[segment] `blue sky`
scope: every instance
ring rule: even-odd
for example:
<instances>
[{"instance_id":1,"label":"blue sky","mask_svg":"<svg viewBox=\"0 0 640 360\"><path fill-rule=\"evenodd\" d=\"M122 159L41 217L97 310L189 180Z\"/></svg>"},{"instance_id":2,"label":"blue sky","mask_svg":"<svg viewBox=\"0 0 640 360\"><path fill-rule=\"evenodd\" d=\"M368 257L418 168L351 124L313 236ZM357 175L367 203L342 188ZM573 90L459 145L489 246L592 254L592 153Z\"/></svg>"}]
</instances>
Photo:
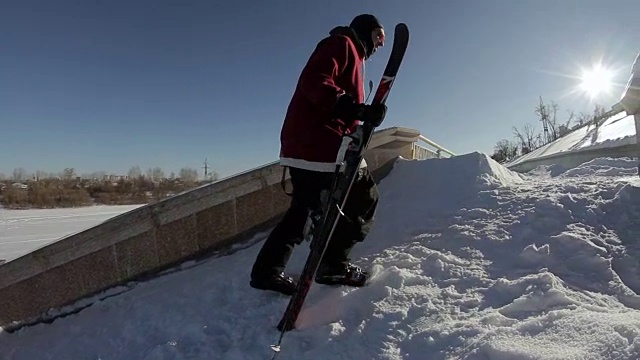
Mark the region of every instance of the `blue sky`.
<instances>
[{"instance_id":1,"label":"blue sky","mask_svg":"<svg viewBox=\"0 0 640 360\"><path fill-rule=\"evenodd\" d=\"M35 1L4 1L0 6L0 172L10 176L15 167L56 172L71 166L79 173L99 172L126 173L131 166L162 167L167 174L186 166L200 169L205 158L222 177L278 159L280 126L300 70L316 44L334 26L347 24L357 13L375 13L386 26L389 40L396 22L407 22L411 32L409 50L388 101L389 110L383 127L402 126L418 129L427 137L458 153L492 152L494 144L502 138L512 138L512 127L537 122L533 111L539 96L559 103L562 120L567 110L590 111L594 104L583 94L570 93L578 83L579 69L600 60L607 66L620 69L614 80L624 85L636 54L640 51L640 1L547 0L531 1L331 1L226 1ZM390 50L390 42L367 62L367 77L377 84ZM620 87L610 97L597 100L609 108L620 97Z\"/></svg>"}]
</instances>

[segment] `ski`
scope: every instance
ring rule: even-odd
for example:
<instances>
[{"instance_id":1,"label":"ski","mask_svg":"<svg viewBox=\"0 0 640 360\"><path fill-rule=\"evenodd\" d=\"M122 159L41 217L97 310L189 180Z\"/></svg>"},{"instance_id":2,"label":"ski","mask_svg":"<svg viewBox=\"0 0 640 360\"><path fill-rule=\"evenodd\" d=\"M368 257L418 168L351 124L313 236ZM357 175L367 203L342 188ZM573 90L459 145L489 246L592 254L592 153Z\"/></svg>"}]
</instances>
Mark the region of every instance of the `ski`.
<instances>
[{"instance_id":1,"label":"ski","mask_svg":"<svg viewBox=\"0 0 640 360\"><path fill-rule=\"evenodd\" d=\"M300 277L298 281L296 291L292 296L280 322L277 327L280 332L279 344L270 346L277 354L280 350L280 346L284 333L295 328L295 324L312 283L316 272L337 223L340 217L348 195L374 131L374 126L365 123L358 126L356 131L343 139L343 145L337 157L334 183L332 192L323 204L323 212L318 226L314 226L312 232L311 249ZM385 103L392 87L405 54L409 38L408 28L405 23L400 23L395 26L393 43L390 56L375 94L372 103Z\"/></svg>"}]
</instances>

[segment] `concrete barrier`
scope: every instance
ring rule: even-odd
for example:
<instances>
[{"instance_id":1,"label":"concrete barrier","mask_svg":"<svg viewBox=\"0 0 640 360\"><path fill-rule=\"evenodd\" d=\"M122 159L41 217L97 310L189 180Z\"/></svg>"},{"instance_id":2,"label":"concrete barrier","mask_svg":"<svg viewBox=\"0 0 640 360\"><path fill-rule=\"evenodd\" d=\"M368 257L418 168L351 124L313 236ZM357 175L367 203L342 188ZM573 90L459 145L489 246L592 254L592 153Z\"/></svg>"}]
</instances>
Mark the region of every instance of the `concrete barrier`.
<instances>
[{"instance_id":1,"label":"concrete barrier","mask_svg":"<svg viewBox=\"0 0 640 360\"><path fill-rule=\"evenodd\" d=\"M521 172L527 172L539 166L546 165L558 165L565 168L571 168L598 157L608 157L615 158L626 157L633 158L638 156L638 148L635 133L637 133L638 116L628 115L624 110L617 113L612 111L595 120L591 124L578 128L555 141L540 147L503 165L511 170ZM594 144L590 142L597 138L603 133L607 133L608 140L602 140ZM630 130L631 125L636 128L635 132Z\"/></svg>"},{"instance_id":2,"label":"concrete barrier","mask_svg":"<svg viewBox=\"0 0 640 360\"><path fill-rule=\"evenodd\" d=\"M634 144L626 145L609 148L601 148L582 150L584 151L564 152L558 153L547 156L532 159L507 167L511 170L523 173L530 171L539 166L547 165L557 165L564 168L572 168L596 158L604 157L619 158L625 157L632 158L637 157L637 146Z\"/></svg>"},{"instance_id":3,"label":"concrete barrier","mask_svg":"<svg viewBox=\"0 0 640 360\"><path fill-rule=\"evenodd\" d=\"M0 266L0 325L8 332L25 325L45 321L77 310L77 300L98 296L107 289L151 276L190 259L206 257L233 244L251 239L258 231L268 230L289 206L289 198L281 189L282 167L276 162L197 188L162 201L137 208L84 231L64 238ZM429 157L428 150L417 152L415 143L421 134L416 130L396 127L377 131L372 139L366 160L377 181L386 176L398 155L406 158Z\"/></svg>"}]
</instances>

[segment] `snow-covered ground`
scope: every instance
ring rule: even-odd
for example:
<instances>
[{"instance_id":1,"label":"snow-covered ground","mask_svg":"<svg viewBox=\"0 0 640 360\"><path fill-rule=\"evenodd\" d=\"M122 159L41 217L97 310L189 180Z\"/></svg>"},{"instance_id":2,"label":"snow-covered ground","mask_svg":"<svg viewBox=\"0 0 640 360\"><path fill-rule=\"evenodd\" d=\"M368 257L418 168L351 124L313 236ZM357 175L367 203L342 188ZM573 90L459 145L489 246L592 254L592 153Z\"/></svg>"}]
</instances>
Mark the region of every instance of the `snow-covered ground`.
<instances>
[{"instance_id":1,"label":"snow-covered ground","mask_svg":"<svg viewBox=\"0 0 640 360\"><path fill-rule=\"evenodd\" d=\"M562 153L568 153L590 149L605 148L609 148L633 144L636 142L636 135L634 116L630 115L623 111L605 120L597 128L593 125L585 126L576 130L553 142L532 151L504 165L510 167L528 160L552 155Z\"/></svg>"},{"instance_id":2,"label":"snow-covered ground","mask_svg":"<svg viewBox=\"0 0 640 360\"><path fill-rule=\"evenodd\" d=\"M142 205L118 205L114 206L96 206L60 209L42 209L16 210L0 209L0 260L10 261L14 259L66 236L94 226L108 219L133 209Z\"/></svg>"},{"instance_id":3,"label":"snow-covered ground","mask_svg":"<svg viewBox=\"0 0 640 360\"><path fill-rule=\"evenodd\" d=\"M527 175L516 175L483 154L474 153L451 158L420 161L401 160L380 185L381 198L377 221L369 238L354 249L354 263L370 268L374 275L368 286L359 289L313 285L296 330L286 333L278 359L610 359L640 359L640 185L634 161L621 159L597 159L572 169L540 168ZM288 297L249 288L248 274L261 242L224 257L183 264L183 269L137 285L119 295L102 300L76 314L20 330L12 334L0 333L0 358L9 359L269 359L279 334L275 328L287 304ZM293 274L300 272L309 247L306 243L296 248L288 269Z\"/></svg>"}]
</instances>

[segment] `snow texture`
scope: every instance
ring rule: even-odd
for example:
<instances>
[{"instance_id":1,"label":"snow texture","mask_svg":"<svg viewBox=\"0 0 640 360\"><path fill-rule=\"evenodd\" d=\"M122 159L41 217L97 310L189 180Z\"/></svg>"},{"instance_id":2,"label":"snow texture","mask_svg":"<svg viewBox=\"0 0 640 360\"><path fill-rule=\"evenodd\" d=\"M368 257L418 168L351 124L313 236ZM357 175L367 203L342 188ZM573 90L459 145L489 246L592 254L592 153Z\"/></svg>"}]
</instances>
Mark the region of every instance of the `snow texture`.
<instances>
[{"instance_id":1,"label":"snow texture","mask_svg":"<svg viewBox=\"0 0 640 360\"><path fill-rule=\"evenodd\" d=\"M534 359L639 359L640 351L640 184L633 161L622 159L596 159L570 170L541 167L525 175L513 173L483 154L474 153L446 159L398 160L390 174L380 182L381 199L376 223L368 239L355 247L352 261L371 270L374 275L368 285L360 289L313 285L295 331L286 333L278 359L471 359L475 360ZM100 300L76 314L9 333L0 333L0 355L4 359L269 359L273 351L268 346L278 341L276 326L288 302L288 297L248 287L248 273L262 242L237 250L231 255L189 263L158 278L133 285L120 294ZM300 272L309 249L307 242L297 247L287 270L293 274Z\"/></svg>"},{"instance_id":2,"label":"snow texture","mask_svg":"<svg viewBox=\"0 0 640 360\"><path fill-rule=\"evenodd\" d=\"M12 210L0 208L0 260L10 261L18 257L58 240L63 237L76 233L94 226L108 219L136 208L142 205L117 205L109 206L100 205L87 207L71 208Z\"/></svg>"}]
</instances>

